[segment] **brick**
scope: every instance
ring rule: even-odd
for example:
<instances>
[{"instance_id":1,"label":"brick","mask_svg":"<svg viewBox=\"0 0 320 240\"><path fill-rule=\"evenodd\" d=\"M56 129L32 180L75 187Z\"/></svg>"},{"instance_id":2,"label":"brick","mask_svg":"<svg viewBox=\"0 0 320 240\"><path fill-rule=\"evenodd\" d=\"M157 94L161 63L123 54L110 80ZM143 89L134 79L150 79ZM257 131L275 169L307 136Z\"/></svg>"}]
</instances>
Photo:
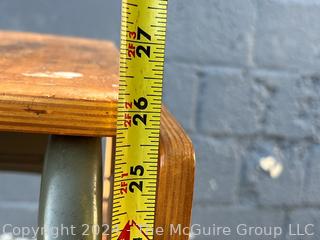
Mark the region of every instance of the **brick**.
<instances>
[{"instance_id":1,"label":"brick","mask_svg":"<svg viewBox=\"0 0 320 240\"><path fill-rule=\"evenodd\" d=\"M238 70L219 68L207 68L203 70L203 75L201 79L199 102L197 107L198 111L197 118L198 116L197 122L201 131L210 134L251 134L257 132L259 126L256 117L256 111L254 108L253 90L249 77L242 77L242 72Z\"/></svg>"},{"instance_id":2,"label":"brick","mask_svg":"<svg viewBox=\"0 0 320 240\"><path fill-rule=\"evenodd\" d=\"M235 202L237 197L240 166L239 148L236 141L228 139L213 139L200 136L194 136L193 141L195 148L197 162L196 163L196 175L195 198L195 202L209 202L213 204L226 204Z\"/></svg>"},{"instance_id":3,"label":"brick","mask_svg":"<svg viewBox=\"0 0 320 240\"><path fill-rule=\"evenodd\" d=\"M181 122L184 128L190 131L195 129L195 122L196 102L198 91L198 72L197 67L187 64L171 63L167 63L166 65L164 87L164 102L177 119Z\"/></svg>"},{"instance_id":4,"label":"brick","mask_svg":"<svg viewBox=\"0 0 320 240\"><path fill-rule=\"evenodd\" d=\"M229 236L222 235L216 236L211 233L211 236L206 236L202 235L196 236L192 239L198 240L199 239L203 240L210 239L232 240L236 239L238 240L245 239L243 240L256 239L262 240L265 239L283 239L285 232L284 230L282 235L276 238L273 238L269 236L241 235L240 234L244 233L241 224L245 224L247 228L248 227L278 227L283 228L285 218L283 210L276 210L268 209L266 210L247 207L205 207L198 205L194 207L193 223L196 229L197 226L194 224L198 224L202 227L206 228L215 225L217 228L218 226L225 227L230 227L231 231L231 235ZM239 231L236 230L239 225Z\"/></svg>"},{"instance_id":5,"label":"brick","mask_svg":"<svg viewBox=\"0 0 320 240\"><path fill-rule=\"evenodd\" d=\"M260 110L260 117L259 119L260 125L264 132L268 134L290 138L298 138L311 137L312 135L315 122L309 110L310 100L314 101L316 94L312 93L314 87L310 82L312 80L304 79L297 74L272 72L268 71L254 71L252 74L255 90L256 107Z\"/></svg>"},{"instance_id":6,"label":"brick","mask_svg":"<svg viewBox=\"0 0 320 240\"><path fill-rule=\"evenodd\" d=\"M282 68L308 70L317 70L320 63L319 53L320 38L319 40L320 28L320 24L318 20L320 12L320 6L318 1L287 1L271 0L269 1L259 1L258 8L258 14L256 30L255 59L256 65L263 67L283 69Z\"/></svg>"},{"instance_id":7,"label":"brick","mask_svg":"<svg viewBox=\"0 0 320 240\"><path fill-rule=\"evenodd\" d=\"M293 210L289 215L289 220L287 232L286 236L287 238L286 239L294 240L298 240L302 239L307 240L318 240L320 237L320 231L319 227L320 223L320 213L319 209L312 209L308 208L306 209L301 209ZM311 236L296 236L298 227L300 230L301 235L310 232L314 234ZM289 225L291 225L291 232L289 229ZM313 224L314 226L313 227L308 224Z\"/></svg>"},{"instance_id":8,"label":"brick","mask_svg":"<svg viewBox=\"0 0 320 240\"><path fill-rule=\"evenodd\" d=\"M168 22L167 55L168 59L177 59L182 61L203 63L207 64L212 63L242 65L246 65L251 46L255 17L255 6L252 0L239 0L235 1L225 0L203 0L200 5L199 1L187 0L177 0L175 1L168 1L169 5Z\"/></svg>"},{"instance_id":9,"label":"brick","mask_svg":"<svg viewBox=\"0 0 320 240\"><path fill-rule=\"evenodd\" d=\"M247 154L244 155L243 161L244 177L241 186L241 199L243 203L256 203L262 206L292 206L301 205L303 202L303 192L305 173L306 160L305 157L308 150L308 144L300 143L293 144L289 142L265 139L256 139L251 141L247 146ZM261 160L267 157L271 157L284 168L281 174L273 178L268 171L264 171L261 166Z\"/></svg>"},{"instance_id":10,"label":"brick","mask_svg":"<svg viewBox=\"0 0 320 240\"><path fill-rule=\"evenodd\" d=\"M305 201L309 204L311 204L318 205L320 201L320 188L319 190L320 182L320 178L319 180L320 172L320 161L319 163L320 155L320 145L318 144L312 146L308 152L307 157L307 162L308 164L306 170L306 177L307 175L305 182L304 194L303 194Z\"/></svg>"},{"instance_id":11,"label":"brick","mask_svg":"<svg viewBox=\"0 0 320 240\"><path fill-rule=\"evenodd\" d=\"M39 198L40 186L40 175L27 174L11 173L6 173L2 172L0 175L0 201L29 202L38 202Z\"/></svg>"}]
</instances>

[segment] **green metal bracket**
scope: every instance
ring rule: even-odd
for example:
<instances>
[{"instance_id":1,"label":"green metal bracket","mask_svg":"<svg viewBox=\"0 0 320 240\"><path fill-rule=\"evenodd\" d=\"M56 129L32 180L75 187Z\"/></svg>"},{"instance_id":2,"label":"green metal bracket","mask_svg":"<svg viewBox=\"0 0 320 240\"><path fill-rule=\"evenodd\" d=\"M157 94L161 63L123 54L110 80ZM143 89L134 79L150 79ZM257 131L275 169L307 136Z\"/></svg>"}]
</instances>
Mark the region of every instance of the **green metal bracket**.
<instances>
[{"instance_id":1,"label":"green metal bracket","mask_svg":"<svg viewBox=\"0 0 320 240\"><path fill-rule=\"evenodd\" d=\"M48 144L42 177L39 214L39 225L40 229L37 240L55 240L59 239L78 240L101 240L102 210L102 166L101 139L99 138L65 136L51 136Z\"/></svg>"}]
</instances>

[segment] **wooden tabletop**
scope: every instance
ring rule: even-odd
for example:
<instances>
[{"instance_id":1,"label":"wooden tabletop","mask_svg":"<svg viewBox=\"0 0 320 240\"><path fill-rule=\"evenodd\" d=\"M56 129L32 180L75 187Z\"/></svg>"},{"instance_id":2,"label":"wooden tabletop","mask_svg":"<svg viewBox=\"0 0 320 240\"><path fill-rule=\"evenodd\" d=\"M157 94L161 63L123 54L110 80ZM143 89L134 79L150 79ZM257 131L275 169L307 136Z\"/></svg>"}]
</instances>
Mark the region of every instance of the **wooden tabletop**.
<instances>
[{"instance_id":1,"label":"wooden tabletop","mask_svg":"<svg viewBox=\"0 0 320 240\"><path fill-rule=\"evenodd\" d=\"M0 131L11 131L94 136L115 136L118 86L118 51L110 42L22 33L0 32ZM158 180L155 226L165 229L164 234L155 239L180 239L187 240L188 236L170 232L170 226L180 226L184 228L190 226L194 178L194 154L191 142L181 127L167 110L163 107L161 122ZM38 157L26 160L24 155L22 158L15 158L0 163L0 169L39 171L42 167L42 160ZM105 200L105 219L110 219L110 207ZM109 186L106 179L103 186ZM105 199L110 195L104 194Z\"/></svg>"},{"instance_id":2,"label":"wooden tabletop","mask_svg":"<svg viewBox=\"0 0 320 240\"><path fill-rule=\"evenodd\" d=\"M0 130L60 134L99 136L115 135L116 106L118 91L118 52L113 43L106 41L93 40L26 33L6 32L0 32Z\"/></svg>"}]
</instances>

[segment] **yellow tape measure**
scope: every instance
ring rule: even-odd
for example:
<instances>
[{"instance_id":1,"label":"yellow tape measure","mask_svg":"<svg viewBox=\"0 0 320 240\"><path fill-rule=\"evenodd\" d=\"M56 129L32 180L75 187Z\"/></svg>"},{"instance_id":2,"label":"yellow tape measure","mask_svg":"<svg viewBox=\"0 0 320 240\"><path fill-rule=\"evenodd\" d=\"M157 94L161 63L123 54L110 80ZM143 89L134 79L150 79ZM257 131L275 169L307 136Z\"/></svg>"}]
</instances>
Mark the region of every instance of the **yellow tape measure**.
<instances>
[{"instance_id":1,"label":"yellow tape measure","mask_svg":"<svg viewBox=\"0 0 320 240\"><path fill-rule=\"evenodd\" d=\"M136 240L153 239L153 233L155 216L159 141L161 104L162 100L162 86L164 62L167 9L167 0L122 0L122 17L120 63L120 76L118 110L115 165L113 199L112 226L112 239L127 240Z\"/></svg>"}]
</instances>

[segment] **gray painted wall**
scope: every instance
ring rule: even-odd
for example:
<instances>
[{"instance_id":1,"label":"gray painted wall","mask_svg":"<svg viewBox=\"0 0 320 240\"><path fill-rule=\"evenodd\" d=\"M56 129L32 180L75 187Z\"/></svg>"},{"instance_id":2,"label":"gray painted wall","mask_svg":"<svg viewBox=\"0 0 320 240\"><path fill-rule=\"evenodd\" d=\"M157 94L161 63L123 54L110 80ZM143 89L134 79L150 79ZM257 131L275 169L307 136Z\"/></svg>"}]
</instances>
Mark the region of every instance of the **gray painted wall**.
<instances>
[{"instance_id":1,"label":"gray painted wall","mask_svg":"<svg viewBox=\"0 0 320 240\"><path fill-rule=\"evenodd\" d=\"M193 222L208 226L213 224L232 227L233 236L218 236L214 239L273 239L266 236L236 236L236 225L243 223L253 226L281 226L283 231L279 239L319 239L320 235L320 134L320 20L320 0L169 0L169 14L165 87L165 102L187 130L195 144L197 156L197 170ZM112 39L119 41L120 0L27 0L0 0L0 28ZM39 180L37 176L19 177L0 174L0 224L10 221L19 224L35 224ZM289 223L316 224L314 236L289 236ZM213 239L211 236L194 236L195 239Z\"/></svg>"}]
</instances>

